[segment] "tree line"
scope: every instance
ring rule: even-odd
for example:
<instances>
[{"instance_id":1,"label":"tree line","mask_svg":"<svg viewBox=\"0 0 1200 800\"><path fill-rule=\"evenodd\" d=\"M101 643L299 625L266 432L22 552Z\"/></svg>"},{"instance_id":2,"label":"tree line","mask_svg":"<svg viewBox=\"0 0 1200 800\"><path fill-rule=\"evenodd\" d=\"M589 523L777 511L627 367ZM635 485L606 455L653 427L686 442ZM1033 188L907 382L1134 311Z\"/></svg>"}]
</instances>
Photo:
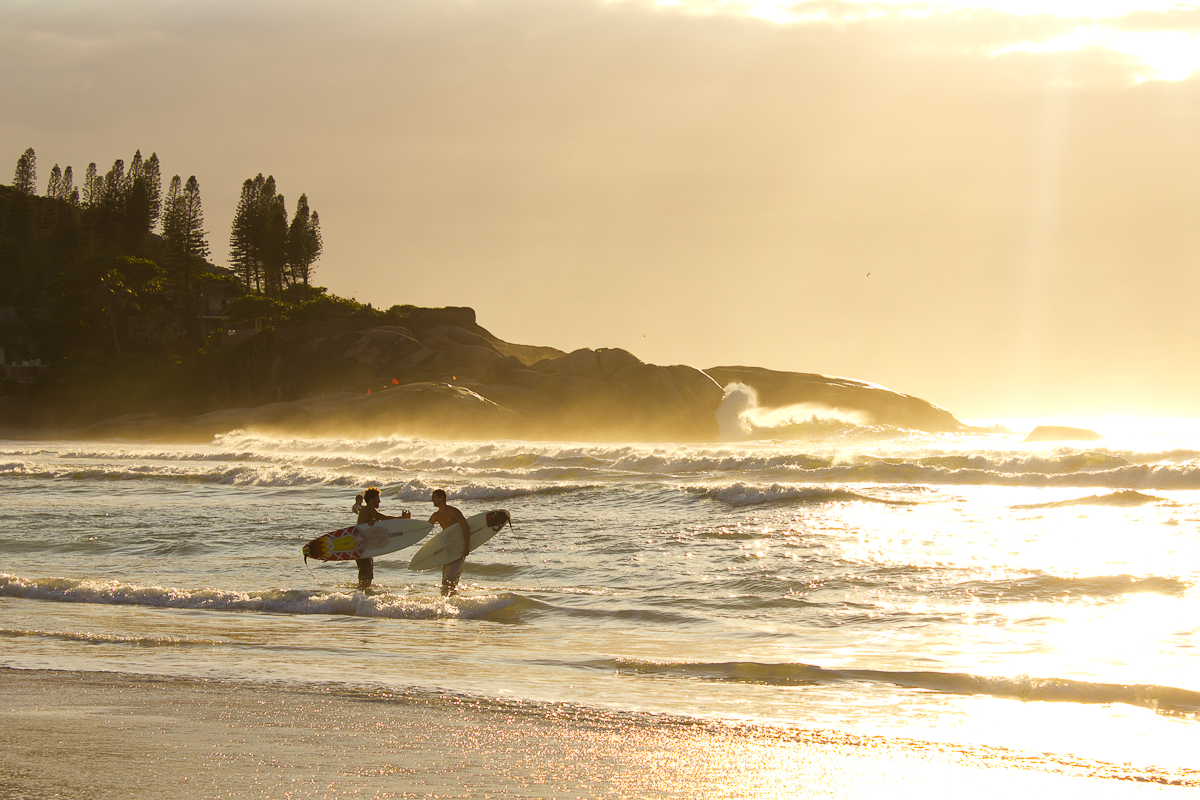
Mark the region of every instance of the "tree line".
<instances>
[{"instance_id":1,"label":"tree line","mask_svg":"<svg viewBox=\"0 0 1200 800\"><path fill-rule=\"evenodd\" d=\"M101 327L111 334L114 349L120 353L119 323L136 313L149 321L157 339L203 342L203 293L208 282L230 280L206 260L210 254L199 183L195 176L172 176L163 195L161 166L156 153L144 159L139 149L128 163L119 158L102 174L94 161L88 165L78 187L72 166L53 165L43 195L38 194L36 152L30 147L18 158L11 188L0 186L0 305L14 309L18 319L0 331L0 339L54 356L94 337ZM323 249L319 219L302 193L290 222L273 176L246 179L230 235L231 261L240 293L276 299L306 299L323 290L310 288L310 279Z\"/></svg>"},{"instance_id":2,"label":"tree line","mask_svg":"<svg viewBox=\"0 0 1200 800\"><path fill-rule=\"evenodd\" d=\"M287 287L297 285L308 286L314 265L323 248L318 213L310 210L306 195L300 195L292 222L288 224L284 196L277 193L274 177L260 174L244 182L232 227L230 242L230 260L245 286L274 299L279 299Z\"/></svg>"}]
</instances>

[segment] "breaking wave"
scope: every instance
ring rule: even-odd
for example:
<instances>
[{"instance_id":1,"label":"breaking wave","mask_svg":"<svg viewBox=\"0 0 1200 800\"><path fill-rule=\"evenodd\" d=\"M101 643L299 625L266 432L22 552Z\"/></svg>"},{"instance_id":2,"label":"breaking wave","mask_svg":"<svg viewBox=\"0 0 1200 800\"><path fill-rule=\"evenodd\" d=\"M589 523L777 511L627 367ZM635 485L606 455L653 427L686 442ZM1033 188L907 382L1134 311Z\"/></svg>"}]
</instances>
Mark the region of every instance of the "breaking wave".
<instances>
[{"instance_id":1,"label":"breaking wave","mask_svg":"<svg viewBox=\"0 0 1200 800\"><path fill-rule=\"evenodd\" d=\"M120 481L155 480L259 487L354 486L374 484L395 487L395 492L426 492L434 482L461 484L468 497L495 498L592 487L617 481L662 476L730 476L755 484L877 483L882 484L1101 488L1128 492L1094 501L1099 504L1133 504L1146 491L1200 489L1200 462L1191 449L1146 453L1067 447L1049 449L1005 446L988 437L944 437L869 448L822 442L664 445L485 442L437 443L420 440L386 439L360 442L336 440L275 441L268 438L230 435L211 447L130 447L12 448L0 455L0 477L76 481Z\"/></svg>"},{"instance_id":2,"label":"breaking wave","mask_svg":"<svg viewBox=\"0 0 1200 800\"><path fill-rule=\"evenodd\" d=\"M843 436L847 434L877 433L891 429L884 426L873 426L867 415L857 411L849 411L820 403L807 403L768 408L760 406L756 389L735 381L725 387L725 394L716 414L722 441L737 441L772 439L820 439Z\"/></svg>"},{"instance_id":3,"label":"breaking wave","mask_svg":"<svg viewBox=\"0 0 1200 800\"><path fill-rule=\"evenodd\" d=\"M686 487L687 492L734 506L745 506L776 503L791 503L814 504L828 502L873 502L897 505L914 505L914 501L900 501L875 498L845 489L817 486L798 486L774 484L766 486L739 483L716 486L696 486Z\"/></svg>"},{"instance_id":4,"label":"breaking wave","mask_svg":"<svg viewBox=\"0 0 1200 800\"><path fill-rule=\"evenodd\" d=\"M232 612L314 615L338 615L404 619L464 618L503 621L523 599L510 593L480 596L464 595L448 600L438 596L390 594L385 592L370 594L355 590L339 589L304 590L300 589L277 589L245 592L207 588L190 590L176 587L145 586L115 581L97 581L62 578L25 579L0 573L0 596L57 602ZM15 636L17 632L0 630L0 635Z\"/></svg>"}]
</instances>

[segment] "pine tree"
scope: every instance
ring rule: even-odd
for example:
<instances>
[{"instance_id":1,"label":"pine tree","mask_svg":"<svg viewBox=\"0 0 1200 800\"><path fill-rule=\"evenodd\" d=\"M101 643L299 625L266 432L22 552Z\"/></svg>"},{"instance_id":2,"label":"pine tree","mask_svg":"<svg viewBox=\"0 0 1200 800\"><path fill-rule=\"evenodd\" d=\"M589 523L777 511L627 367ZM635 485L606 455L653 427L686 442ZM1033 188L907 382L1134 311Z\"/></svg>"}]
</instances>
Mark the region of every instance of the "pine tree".
<instances>
[{"instance_id":1,"label":"pine tree","mask_svg":"<svg viewBox=\"0 0 1200 800\"><path fill-rule=\"evenodd\" d=\"M123 159L116 159L111 169L105 174L101 187L100 203L108 213L117 217L123 210L126 181L124 163Z\"/></svg>"},{"instance_id":2,"label":"pine tree","mask_svg":"<svg viewBox=\"0 0 1200 800\"><path fill-rule=\"evenodd\" d=\"M286 279L286 262L287 221L283 195L277 195L274 176L265 177L260 173L254 178L245 180L231 231L230 246L230 259L245 287L274 298L279 297Z\"/></svg>"},{"instance_id":3,"label":"pine tree","mask_svg":"<svg viewBox=\"0 0 1200 800\"><path fill-rule=\"evenodd\" d=\"M46 192L46 197L61 199L61 194L62 172L57 162L52 169L48 182Z\"/></svg>"},{"instance_id":4,"label":"pine tree","mask_svg":"<svg viewBox=\"0 0 1200 800\"><path fill-rule=\"evenodd\" d=\"M125 252L141 256L145 250L147 236L157 224L159 214L155 207L159 204L157 198L161 191L160 178L156 173L152 179L160 185L152 187L148 168L138 149L131 161L122 185L121 222L124 234L123 248Z\"/></svg>"},{"instance_id":5,"label":"pine tree","mask_svg":"<svg viewBox=\"0 0 1200 800\"><path fill-rule=\"evenodd\" d=\"M286 252L288 227L284 195L276 195L267 206L262 234L262 260L264 276L264 288L263 293L272 298L279 298L285 285L291 282L287 270L287 261Z\"/></svg>"},{"instance_id":6,"label":"pine tree","mask_svg":"<svg viewBox=\"0 0 1200 800\"><path fill-rule=\"evenodd\" d=\"M148 196L148 209L151 229L159 222L162 209L162 187L160 162L155 152L150 157L145 163L143 170Z\"/></svg>"},{"instance_id":7,"label":"pine tree","mask_svg":"<svg viewBox=\"0 0 1200 800\"><path fill-rule=\"evenodd\" d=\"M182 188L182 182L179 175L174 175L170 181L162 211L163 238L169 253L182 249L178 246L183 238L180 232L182 228L181 198Z\"/></svg>"},{"instance_id":8,"label":"pine tree","mask_svg":"<svg viewBox=\"0 0 1200 800\"><path fill-rule=\"evenodd\" d=\"M187 254L194 258L207 258L210 251L206 240L207 234L203 229L203 215L199 184L195 176L190 176L184 187L182 197L185 236L184 241Z\"/></svg>"},{"instance_id":9,"label":"pine tree","mask_svg":"<svg viewBox=\"0 0 1200 800\"><path fill-rule=\"evenodd\" d=\"M94 248L100 253L118 253L125 249L127 234L125 222L127 180L124 161L117 158L108 172L96 179L93 202L89 208L88 223Z\"/></svg>"},{"instance_id":10,"label":"pine tree","mask_svg":"<svg viewBox=\"0 0 1200 800\"><path fill-rule=\"evenodd\" d=\"M72 205L78 207L80 203L79 192L73 185L73 174L72 167L68 165L63 172L60 187L61 197Z\"/></svg>"},{"instance_id":11,"label":"pine tree","mask_svg":"<svg viewBox=\"0 0 1200 800\"><path fill-rule=\"evenodd\" d=\"M124 188L127 192L132 183L139 178L143 177L143 172L144 162L139 148L131 159L126 177L126 182Z\"/></svg>"},{"instance_id":12,"label":"pine tree","mask_svg":"<svg viewBox=\"0 0 1200 800\"><path fill-rule=\"evenodd\" d=\"M36 155L33 148L28 148L18 160L16 165L13 182L13 188L26 195L36 195Z\"/></svg>"},{"instance_id":13,"label":"pine tree","mask_svg":"<svg viewBox=\"0 0 1200 800\"><path fill-rule=\"evenodd\" d=\"M314 264L321 254L322 245L319 227L319 219L316 213L310 211L306 195L302 194L297 204L296 213L288 231L287 251L288 257L288 270L293 282L308 286Z\"/></svg>"},{"instance_id":14,"label":"pine tree","mask_svg":"<svg viewBox=\"0 0 1200 800\"><path fill-rule=\"evenodd\" d=\"M313 265L320 255L322 247L318 218L309 208L306 195L298 200L296 215L289 226L284 195L276 193L276 184L273 176L264 177L260 172L255 178L244 181L230 236L230 259L245 287L273 298L280 298L285 288L301 283L308 285Z\"/></svg>"},{"instance_id":15,"label":"pine tree","mask_svg":"<svg viewBox=\"0 0 1200 800\"><path fill-rule=\"evenodd\" d=\"M203 216L198 182L193 175L184 186L177 174L170 182L162 213L165 265L175 287L175 292L185 310L184 317L190 322L200 311L192 283L194 271L198 261L207 257L209 251L203 226ZM200 326L196 325L195 332L200 336Z\"/></svg>"},{"instance_id":16,"label":"pine tree","mask_svg":"<svg viewBox=\"0 0 1200 800\"><path fill-rule=\"evenodd\" d=\"M160 167L157 155L153 153L148 160L143 160L139 149L131 161L123 185L128 228L135 232L149 232L158 224L161 212L161 178Z\"/></svg>"},{"instance_id":17,"label":"pine tree","mask_svg":"<svg viewBox=\"0 0 1200 800\"><path fill-rule=\"evenodd\" d=\"M263 179L261 173L255 178L244 181L230 236L230 260L245 288L258 290L261 284L261 265L259 261L255 242L257 225L258 197Z\"/></svg>"},{"instance_id":18,"label":"pine tree","mask_svg":"<svg viewBox=\"0 0 1200 800\"><path fill-rule=\"evenodd\" d=\"M102 196L102 183L98 175L97 166L95 162L90 162L85 173L85 177L83 187L83 206L86 208L93 208L99 204Z\"/></svg>"},{"instance_id":19,"label":"pine tree","mask_svg":"<svg viewBox=\"0 0 1200 800\"><path fill-rule=\"evenodd\" d=\"M311 256L310 271L315 268L315 262L320 259L323 252L323 238L321 233L319 216L315 209L312 213L309 229L309 234L308 251Z\"/></svg>"},{"instance_id":20,"label":"pine tree","mask_svg":"<svg viewBox=\"0 0 1200 800\"><path fill-rule=\"evenodd\" d=\"M171 179L163 214L163 237L169 251L191 260L208 257L209 250L203 225L203 215L199 184L195 176L190 176L185 186L177 174Z\"/></svg>"}]
</instances>

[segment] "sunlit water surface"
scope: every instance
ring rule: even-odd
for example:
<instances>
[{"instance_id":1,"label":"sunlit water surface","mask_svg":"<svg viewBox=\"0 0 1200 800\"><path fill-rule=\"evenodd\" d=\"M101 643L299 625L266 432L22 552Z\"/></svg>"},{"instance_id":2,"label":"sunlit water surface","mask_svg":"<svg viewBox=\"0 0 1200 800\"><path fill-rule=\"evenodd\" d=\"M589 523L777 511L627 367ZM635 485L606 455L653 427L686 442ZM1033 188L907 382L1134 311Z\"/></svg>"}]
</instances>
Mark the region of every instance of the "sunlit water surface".
<instances>
[{"instance_id":1,"label":"sunlit water surface","mask_svg":"<svg viewBox=\"0 0 1200 800\"><path fill-rule=\"evenodd\" d=\"M481 442L276 440L238 433L204 446L104 442L0 442L0 666L222 678L253 682L430 691L495 700L545 701L624 711L639 711L1065 754L1138 767L1194 768L1200 721L1200 428L1193 422L1089 421L1107 437L1098 442L1023 443L1028 422L985 423L973 434L936 435L847 427L810 440L687 446ZM355 590L353 565L302 561L299 546L314 535L351 523L353 495L373 483L383 488L384 511L428 514L428 493L440 485L466 513L506 507L516 524L469 558L462 597L445 602L437 593L438 574L409 572L406 551L377 559L375 594Z\"/></svg>"}]
</instances>

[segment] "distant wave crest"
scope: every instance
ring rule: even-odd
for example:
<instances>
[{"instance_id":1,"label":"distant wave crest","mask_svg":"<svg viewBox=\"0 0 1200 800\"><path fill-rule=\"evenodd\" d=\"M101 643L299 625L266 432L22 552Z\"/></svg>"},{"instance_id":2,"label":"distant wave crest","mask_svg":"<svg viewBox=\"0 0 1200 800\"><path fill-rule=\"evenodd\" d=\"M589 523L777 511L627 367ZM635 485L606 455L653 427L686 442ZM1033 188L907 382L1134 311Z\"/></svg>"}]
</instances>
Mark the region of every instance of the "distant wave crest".
<instances>
[{"instance_id":1,"label":"distant wave crest","mask_svg":"<svg viewBox=\"0 0 1200 800\"><path fill-rule=\"evenodd\" d=\"M1104 684L1057 678L1035 678L1028 676L981 676L959 673L849 669L832 669L801 663L721 662L655 662L613 658L609 663L617 672L668 675L706 680L777 685L800 685L857 681L886 684L951 694L978 694L1032 701L1067 702L1086 704L1120 703L1159 710L1189 713L1200 713L1200 692L1159 685Z\"/></svg>"},{"instance_id":2,"label":"distant wave crest","mask_svg":"<svg viewBox=\"0 0 1200 800\"><path fill-rule=\"evenodd\" d=\"M666 445L499 442L432 443L421 440L386 439L357 442L310 440L282 442L259 437L228 438L212 447L69 446L61 451L11 449L0 461L0 478L19 480L24 478L87 482L150 481L255 487L362 486L374 483L394 489L393 495L413 500L442 484L468 498L498 498L590 488L620 480L675 476L726 477L752 484L803 485L845 483L923 486L952 485L1098 488L1133 492L1095 501L1102 505L1139 503L1137 492L1200 489L1200 463L1189 450L1139 453L1065 447L1050 449L1008 448L968 437L929 439L866 449L848 440L819 439L806 444L727 443L703 445Z\"/></svg>"},{"instance_id":3,"label":"distant wave crest","mask_svg":"<svg viewBox=\"0 0 1200 800\"><path fill-rule=\"evenodd\" d=\"M1078 506L1097 506L1134 507L1154 503L1167 502L1162 498L1143 494L1133 490L1125 490L1102 495L1091 495L1084 497L1052 502L1013 506L1017 509L1042 509Z\"/></svg>"},{"instance_id":4,"label":"distant wave crest","mask_svg":"<svg viewBox=\"0 0 1200 800\"><path fill-rule=\"evenodd\" d=\"M726 485L686 487L689 492L733 506L745 506L776 503L792 503L813 504L827 502L875 502L902 505L911 505L913 501L899 501L879 499L844 489L821 486L805 486L773 484L769 485L756 485L739 482Z\"/></svg>"},{"instance_id":5,"label":"distant wave crest","mask_svg":"<svg viewBox=\"0 0 1200 800\"><path fill-rule=\"evenodd\" d=\"M1132 594L1147 593L1181 596L1189 590L1191 584L1180 579L1160 576L1110 575L1092 576L1061 576L1040 573L998 581L979 580L956 583L935 591L943 595L966 595L991 601L1024 602L1071 598L1093 601L1099 598L1110 599Z\"/></svg>"}]
</instances>

